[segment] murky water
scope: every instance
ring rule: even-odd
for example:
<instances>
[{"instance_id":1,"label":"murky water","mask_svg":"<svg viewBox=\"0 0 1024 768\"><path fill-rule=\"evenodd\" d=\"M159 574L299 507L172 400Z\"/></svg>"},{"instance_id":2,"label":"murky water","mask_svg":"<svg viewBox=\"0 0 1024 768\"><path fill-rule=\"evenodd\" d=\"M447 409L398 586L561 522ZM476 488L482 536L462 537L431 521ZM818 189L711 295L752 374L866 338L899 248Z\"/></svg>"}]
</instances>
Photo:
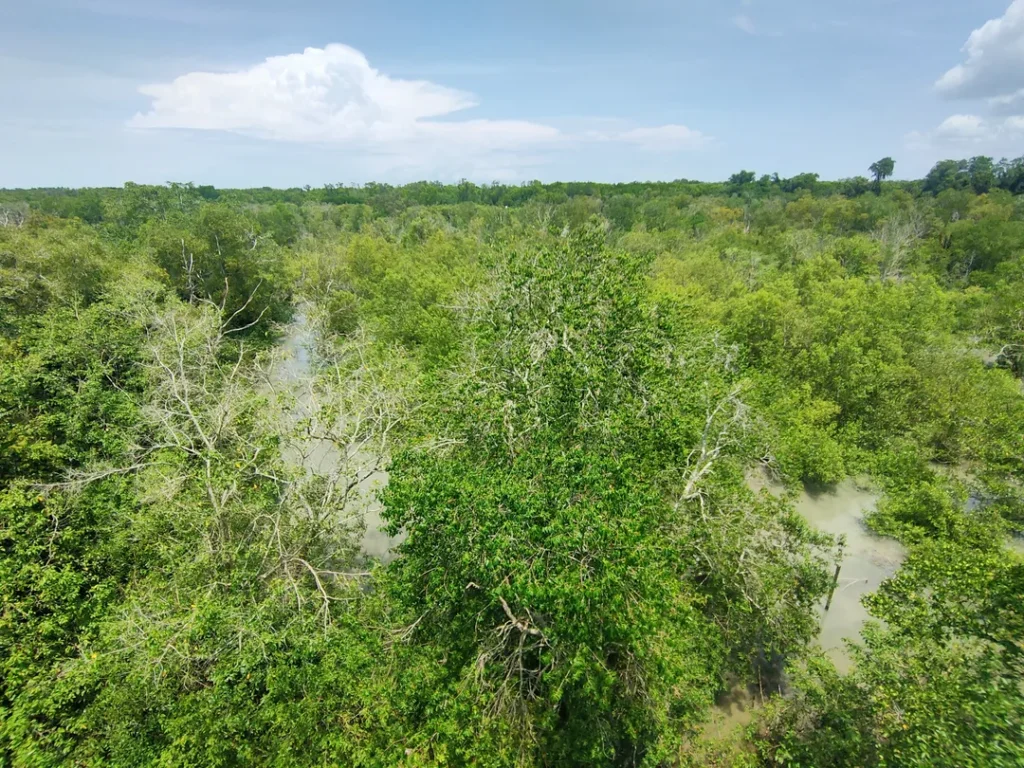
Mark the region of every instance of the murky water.
<instances>
[{"instance_id":1,"label":"murky water","mask_svg":"<svg viewBox=\"0 0 1024 768\"><path fill-rule=\"evenodd\" d=\"M870 617L861 600L866 594L876 591L883 581L894 575L906 557L906 551L899 542L873 534L864 523L865 514L874 510L880 496L873 491L859 486L852 480L846 480L828 493L801 493L796 502L797 511L815 527L832 535L844 535L846 540L838 585L828 612L823 612L819 642L842 673L850 670L851 661L843 640L857 639L864 624Z\"/></svg>"},{"instance_id":2,"label":"murky water","mask_svg":"<svg viewBox=\"0 0 1024 768\"><path fill-rule=\"evenodd\" d=\"M834 488L823 492L802 491L795 499L795 507L804 519L818 529L830 534L845 536L844 556L838 584L829 611L825 612L823 603L819 608L821 625L818 641L841 673L850 672L852 661L844 641L848 639L857 641L865 622L871 618L861 602L863 596L878 589L882 582L895 574L906 556L904 548L896 541L873 534L864 523L865 514L874 509L880 497L878 493L852 479L847 479ZM760 695L755 689L741 686L736 686L718 697L713 717L704 732L707 737L718 738L748 724L759 705ZM786 490L782 485L769 482L761 473L753 473L748 478L748 484L753 491L765 490L780 497Z\"/></svg>"},{"instance_id":3,"label":"murky water","mask_svg":"<svg viewBox=\"0 0 1024 768\"><path fill-rule=\"evenodd\" d=\"M308 385L314 375L314 333L305 311L301 306L287 327L279 345L281 359L274 369L272 380L274 387L286 387L293 395L295 404L291 416L295 423L312 415ZM394 557L393 550L403 537L389 537L382 529L381 507L375 495L387 482L387 472L379 471L373 473L356 487L360 502L354 513L362 517L365 528L360 541L360 548L364 555L387 562ZM313 474L328 475L338 470L343 458L338 448L331 440L310 438L299 441L284 452L285 459ZM354 459L358 463L361 457L357 454Z\"/></svg>"},{"instance_id":4,"label":"murky water","mask_svg":"<svg viewBox=\"0 0 1024 768\"><path fill-rule=\"evenodd\" d=\"M716 741L750 724L756 711L760 705L761 697L755 686L734 685L729 689L722 692L716 698L713 711L709 720L703 728L701 738L711 741Z\"/></svg>"},{"instance_id":5,"label":"murky water","mask_svg":"<svg viewBox=\"0 0 1024 768\"><path fill-rule=\"evenodd\" d=\"M794 501L796 509L806 521L821 531L837 536L842 535L846 540L839 580L828 612L821 606L821 630L817 640L842 673L849 671L852 663L844 642L846 639L857 640L864 623L871 618L861 602L862 596L877 590L883 581L894 575L906 557L905 548L898 541L876 535L868 529L864 521L865 515L874 510L880 497L877 492L853 479L848 479L826 491L802 491ZM784 486L767 482L761 475L752 475L747 482L754 491L765 489L777 496L786 492Z\"/></svg>"}]
</instances>

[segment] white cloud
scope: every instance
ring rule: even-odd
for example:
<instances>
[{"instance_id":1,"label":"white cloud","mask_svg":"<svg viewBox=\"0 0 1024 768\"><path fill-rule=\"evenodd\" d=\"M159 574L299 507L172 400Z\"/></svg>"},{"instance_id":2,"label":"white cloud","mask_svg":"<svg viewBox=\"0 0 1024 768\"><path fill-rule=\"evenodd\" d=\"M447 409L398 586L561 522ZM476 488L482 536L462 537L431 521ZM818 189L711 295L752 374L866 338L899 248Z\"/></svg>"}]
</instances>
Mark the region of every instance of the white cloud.
<instances>
[{"instance_id":1,"label":"white cloud","mask_svg":"<svg viewBox=\"0 0 1024 768\"><path fill-rule=\"evenodd\" d=\"M986 138L991 134L993 127L980 117L975 115L953 115L942 122L935 131L935 136L944 139L974 141Z\"/></svg>"},{"instance_id":2,"label":"white cloud","mask_svg":"<svg viewBox=\"0 0 1024 768\"><path fill-rule=\"evenodd\" d=\"M909 145L914 148L953 152L958 151L997 155L1012 154L1014 149L1024 137L1024 117L1012 116L1000 119L986 119L976 115L961 114L951 116L930 132L913 132L906 137Z\"/></svg>"},{"instance_id":3,"label":"white cloud","mask_svg":"<svg viewBox=\"0 0 1024 768\"><path fill-rule=\"evenodd\" d=\"M612 135L613 139L653 151L691 149L696 149L707 145L710 141L710 137L682 125L669 125L647 128L641 127L628 130Z\"/></svg>"},{"instance_id":4,"label":"white cloud","mask_svg":"<svg viewBox=\"0 0 1024 768\"><path fill-rule=\"evenodd\" d=\"M1024 87L1014 93L989 99L989 105L993 113L997 115L1014 115L1024 113Z\"/></svg>"},{"instance_id":5,"label":"white cloud","mask_svg":"<svg viewBox=\"0 0 1024 768\"><path fill-rule=\"evenodd\" d=\"M1003 16L989 21L971 34L963 50L966 55L966 61L950 69L936 82L936 89L946 97L968 99L1005 97L1024 88L1024 0L1014 0Z\"/></svg>"},{"instance_id":6,"label":"white cloud","mask_svg":"<svg viewBox=\"0 0 1024 768\"><path fill-rule=\"evenodd\" d=\"M732 21L735 26L744 32L751 35L755 35L757 32L756 26L752 18L746 14L738 14L732 18Z\"/></svg>"},{"instance_id":7,"label":"white cloud","mask_svg":"<svg viewBox=\"0 0 1024 768\"><path fill-rule=\"evenodd\" d=\"M361 52L345 45L333 44L323 49L309 47L301 53L272 57L250 68L227 73L191 72L168 83L143 86L139 91L153 100L148 111L136 114L128 123L135 129L182 129L231 132L257 138L289 142L331 144L354 147L408 167L429 168L452 160L478 168L509 169L521 161L538 163L537 152L601 141L656 151L675 151L702 147L709 138L685 126L601 128L598 120L591 129L569 134L551 125L525 120L449 119L453 115L478 105L473 94L427 81L394 79L372 67Z\"/></svg>"},{"instance_id":8,"label":"white cloud","mask_svg":"<svg viewBox=\"0 0 1024 768\"><path fill-rule=\"evenodd\" d=\"M272 57L246 70L228 73L193 72L179 77L169 84L143 86L139 92L154 99L149 113L135 115L129 125L139 128L184 128L232 131L285 141L347 141L355 139L388 139L417 130L419 122L475 106L473 95L424 81L394 80L373 69L361 53L345 45L329 45L325 49L307 48L303 53Z\"/></svg>"}]
</instances>

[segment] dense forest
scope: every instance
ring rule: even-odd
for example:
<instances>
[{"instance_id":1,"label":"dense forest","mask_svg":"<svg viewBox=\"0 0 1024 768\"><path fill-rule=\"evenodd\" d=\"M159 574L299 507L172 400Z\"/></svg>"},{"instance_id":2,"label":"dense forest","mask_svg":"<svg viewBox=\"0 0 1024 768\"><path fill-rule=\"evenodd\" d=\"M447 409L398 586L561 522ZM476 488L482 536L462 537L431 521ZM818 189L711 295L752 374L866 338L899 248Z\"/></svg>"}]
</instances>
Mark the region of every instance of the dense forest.
<instances>
[{"instance_id":1,"label":"dense forest","mask_svg":"<svg viewBox=\"0 0 1024 768\"><path fill-rule=\"evenodd\" d=\"M0 191L0 766L732 766L1024 766L1024 159L942 161L922 181L894 181L890 157L871 165L870 176L840 181L739 172L723 183L372 185L230 191L192 184ZM850 580L851 541L804 515L799 499L827 499L852 486L876 498L851 531L901 553L879 584ZM840 652L824 647L820 630L858 588L868 617ZM722 702L734 694L749 702L742 723L724 717Z\"/></svg>"}]
</instances>

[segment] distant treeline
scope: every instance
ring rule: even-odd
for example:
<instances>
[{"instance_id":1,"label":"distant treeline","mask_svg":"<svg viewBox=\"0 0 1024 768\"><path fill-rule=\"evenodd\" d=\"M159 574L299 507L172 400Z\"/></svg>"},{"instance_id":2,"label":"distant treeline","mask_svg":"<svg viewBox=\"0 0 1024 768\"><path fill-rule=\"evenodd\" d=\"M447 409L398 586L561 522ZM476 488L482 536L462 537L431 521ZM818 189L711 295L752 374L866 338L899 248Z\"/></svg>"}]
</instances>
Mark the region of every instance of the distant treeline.
<instances>
[{"instance_id":1,"label":"distant treeline","mask_svg":"<svg viewBox=\"0 0 1024 768\"><path fill-rule=\"evenodd\" d=\"M412 207L469 203L515 208L531 202L558 204L579 197L644 201L659 198L690 198L710 196L735 196L749 198L811 195L815 197L845 196L852 199L881 189L902 190L913 195L938 195L947 190L970 191L980 195L999 188L1015 195L1024 193L1024 157L1011 160L981 156L966 160L945 160L937 163L924 179L909 181L886 181L879 183L863 176L835 181L822 180L818 173L804 173L785 179L776 174L758 176L753 171L739 171L724 182L705 182L683 179L667 182L631 182L627 183L559 182L545 184L537 180L519 184L478 184L465 180L455 184L423 181L397 186L382 183L354 184L327 184L322 187L288 188L219 189L211 185L182 185L206 200L242 204L315 203L333 205L361 204L371 206L377 215L392 215ZM96 223L104 220L103 198L121 193L120 188L42 188L26 190L0 190L0 203L21 202L48 214Z\"/></svg>"}]
</instances>

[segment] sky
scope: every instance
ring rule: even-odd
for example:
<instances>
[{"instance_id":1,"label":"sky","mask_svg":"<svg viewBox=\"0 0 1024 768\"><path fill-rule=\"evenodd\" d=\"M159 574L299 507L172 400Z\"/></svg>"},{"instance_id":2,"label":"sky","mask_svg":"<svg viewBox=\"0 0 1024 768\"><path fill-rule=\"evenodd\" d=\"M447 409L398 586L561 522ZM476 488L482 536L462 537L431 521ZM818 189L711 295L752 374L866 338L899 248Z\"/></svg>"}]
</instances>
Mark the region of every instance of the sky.
<instances>
[{"instance_id":1,"label":"sky","mask_svg":"<svg viewBox=\"0 0 1024 768\"><path fill-rule=\"evenodd\" d=\"M829 179L865 175L872 161L892 155L898 178L920 178L940 158L1024 156L1024 0L770 0L430 0L0 0L0 186L100 186L177 181L233 187L439 180L503 181L724 179L741 169L787 176L810 171Z\"/></svg>"}]
</instances>

